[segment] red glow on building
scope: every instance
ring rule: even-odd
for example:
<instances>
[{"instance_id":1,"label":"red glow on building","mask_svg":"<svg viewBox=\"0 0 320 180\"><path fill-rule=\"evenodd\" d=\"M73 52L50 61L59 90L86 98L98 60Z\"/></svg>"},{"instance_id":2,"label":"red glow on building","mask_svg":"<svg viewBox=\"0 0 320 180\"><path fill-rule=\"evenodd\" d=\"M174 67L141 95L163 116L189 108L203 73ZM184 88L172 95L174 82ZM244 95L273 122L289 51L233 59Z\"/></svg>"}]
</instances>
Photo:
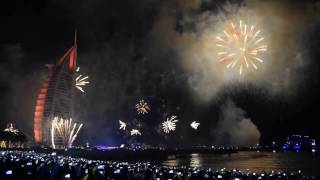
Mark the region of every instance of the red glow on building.
<instances>
[{"instance_id":1,"label":"red glow on building","mask_svg":"<svg viewBox=\"0 0 320 180\"><path fill-rule=\"evenodd\" d=\"M76 68L76 46L73 47L72 47L63 55L65 56L62 56L58 62L58 65L63 65L69 55L69 69L71 70L75 70Z\"/></svg>"},{"instance_id":2,"label":"red glow on building","mask_svg":"<svg viewBox=\"0 0 320 180\"><path fill-rule=\"evenodd\" d=\"M36 103L34 115L34 134L35 142L38 143L46 141L46 135L48 134L50 121L52 116L61 116L68 115L72 113L72 92L74 80L73 77L76 67L77 52L76 37L75 33L75 40L74 44L58 61L56 65L47 65L49 72L47 77L41 87Z\"/></svg>"},{"instance_id":3,"label":"red glow on building","mask_svg":"<svg viewBox=\"0 0 320 180\"><path fill-rule=\"evenodd\" d=\"M34 132L35 142L38 143L42 140L42 121L44 109L45 101L48 89L48 87L50 80L52 76L52 72L50 68L50 66L48 66L49 68L49 74L42 86L40 90L36 104L34 116Z\"/></svg>"}]
</instances>

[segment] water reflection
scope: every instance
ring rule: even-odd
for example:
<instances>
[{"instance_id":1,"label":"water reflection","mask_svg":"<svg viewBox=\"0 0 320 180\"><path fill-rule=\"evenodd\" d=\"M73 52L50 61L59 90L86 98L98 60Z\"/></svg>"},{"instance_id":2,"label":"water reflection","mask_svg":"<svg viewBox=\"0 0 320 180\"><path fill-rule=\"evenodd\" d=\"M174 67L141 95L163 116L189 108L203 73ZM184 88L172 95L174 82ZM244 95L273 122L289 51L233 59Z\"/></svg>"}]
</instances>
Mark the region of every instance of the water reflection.
<instances>
[{"instance_id":1,"label":"water reflection","mask_svg":"<svg viewBox=\"0 0 320 180\"><path fill-rule=\"evenodd\" d=\"M202 163L202 159L200 155L201 154L195 153L194 153L190 155L190 162L189 166L192 167L200 167Z\"/></svg>"},{"instance_id":2,"label":"water reflection","mask_svg":"<svg viewBox=\"0 0 320 180\"><path fill-rule=\"evenodd\" d=\"M163 162L162 161L162 165L167 166L183 166L183 163L180 162L181 159L176 157L175 155L171 155L167 157L169 158Z\"/></svg>"},{"instance_id":3,"label":"water reflection","mask_svg":"<svg viewBox=\"0 0 320 180\"><path fill-rule=\"evenodd\" d=\"M162 165L167 166L182 166L182 164L178 162L180 161L176 159L168 159L170 160L166 160L166 161L162 163Z\"/></svg>"},{"instance_id":4,"label":"water reflection","mask_svg":"<svg viewBox=\"0 0 320 180\"><path fill-rule=\"evenodd\" d=\"M183 156L179 156L175 158L169 159L162 162L162 165L171 166L185 166L207 168L219 169L223 168L232 169L239 169L245 171L248 169L251 171L256 171L260 172L265 171L286 171L290 171L297 172L300 170L306 174L315 175L320 175L320 159L319 154L303 152L304 153L286 152L288 153L275 152L277 153L269 152L241 152L233 154L230 156L226 154L196 154L198 153Z\"/></svg>"},{"instance_id":5,"label":"water reflection","mask_svg":"<svg viewBox=\"0 0 320 180\"><path fill-rule=\"evenodd\" d=\"M201 167L203 166L202 159L202 155L197 153L192 153L194 154L186 155L188 157L182 156L183 157L179 156L178 157L174 156L169 156L167 160L162 163L162 165L167 166L184 166L197 167Z\"/></svg>"}]
</instances>

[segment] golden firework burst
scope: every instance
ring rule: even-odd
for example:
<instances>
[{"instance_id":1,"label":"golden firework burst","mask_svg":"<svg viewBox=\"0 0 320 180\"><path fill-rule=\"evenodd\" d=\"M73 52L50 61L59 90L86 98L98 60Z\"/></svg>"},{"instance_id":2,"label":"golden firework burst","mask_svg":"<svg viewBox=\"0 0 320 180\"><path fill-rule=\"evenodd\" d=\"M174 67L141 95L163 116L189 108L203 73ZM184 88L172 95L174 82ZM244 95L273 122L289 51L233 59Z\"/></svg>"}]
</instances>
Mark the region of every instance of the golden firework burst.
<instances>
[{"instance_id":1,"label":"golden firework burst","mask_svg":"<svg viewBox=\"0 0 320 180\"><path fill-rule=\"evenodd\" d=\"M231 22L226 22L222 35L216 36L216 45L219 49L218 54L217 52L218 58L218 62L225 63L227 68L232 68L239 67L239 74L241 75L245 69L244 68L248 69L252 68L256 70L259 69L257 63L262 63L265 61L260 57L261 53L268 51L267 50L267 45L263 44L264 37L261 34L261 30L257 29L254 25L248 25L244 23L240 20L238 24Z\"/></svg>"}]
</instances>

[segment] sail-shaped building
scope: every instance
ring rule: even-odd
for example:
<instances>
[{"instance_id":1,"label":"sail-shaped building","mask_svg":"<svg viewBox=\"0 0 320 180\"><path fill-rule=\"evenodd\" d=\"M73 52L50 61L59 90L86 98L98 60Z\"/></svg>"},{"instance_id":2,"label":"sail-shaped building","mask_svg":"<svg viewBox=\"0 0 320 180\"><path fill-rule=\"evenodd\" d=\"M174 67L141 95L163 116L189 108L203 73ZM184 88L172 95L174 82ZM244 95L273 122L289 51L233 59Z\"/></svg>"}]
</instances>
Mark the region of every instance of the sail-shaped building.
<instances>
[{"instance_id":1,"label":"sail-shaped building","mask_svg":"<svg viewBox=\"0 0 320 180\"><path fill-rule=\"evenodd\" d=\"M77 58L77 46L76 33L73 46L58 60L56 64L47 64L48 72L47 77L41 87L36 103L35 111L34 116L34 138L36 143L43 143L47 145L51 145L51 137L50 133L51 123L54 117L67 118L73 117L74 101L74 90L75 92L74 82L76 70Z\"/></svg>"}]
</instances>

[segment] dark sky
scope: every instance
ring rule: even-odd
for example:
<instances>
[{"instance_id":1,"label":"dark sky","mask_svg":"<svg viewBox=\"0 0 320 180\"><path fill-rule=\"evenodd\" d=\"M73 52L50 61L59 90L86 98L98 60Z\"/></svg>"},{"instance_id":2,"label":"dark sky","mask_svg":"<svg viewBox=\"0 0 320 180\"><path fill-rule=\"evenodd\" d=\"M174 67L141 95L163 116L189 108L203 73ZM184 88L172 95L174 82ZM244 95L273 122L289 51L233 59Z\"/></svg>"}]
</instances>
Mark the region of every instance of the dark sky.
<instances>
[{"instance_id":1,"label":"dark sky","mask_svg":"<svg viewBox=\"0 0 320 180\"><path fill-rule=\"evenodd\" d=\"M318 127L319 113L319 94L320 20L319 15L320 3L316 1L267 1L246 1L242 2L234 1L187 0L141 0L137 1L127 0L90 0L73 0L69 1L57 0L12 0L0 7L0 126L3 130L8 122L12 122L32 139L34 106L40 86L46 76L45 64L54 63L72 45L74 29L78 29L78 63L82 73L90 76L90 83L84 95L77 91L77 120L85 123L77 141L98 144L116 145L129 141L145 142L151 144L186 145L223 143L227 144L233 141L228 138L233 137L231 130L220 131L220 122L227 118L223 113L234 113L239 122L245 117L259 129L261 142L269 142L273 139L279 139L294 133L306 134L319 139ZM188 55L191 44L197 45L196 40L202 41L202 36L209 27L206 19L215 19L220 13L230 17L230 12L224 9L228 4L234 8L235 13L254 8L256 12L259 2L268 12L280 15L276 18L265 16L263 22L270 22L266 31L273 28L274 19L279 18L285 27L294 27L276 31L284 40L278 43L273 36L270 42L280 47L283 55L273 55L269 57L272 66L285 67L283 71L290 70L290 78L282 80L283 76L281 73L274 75L280 70L268 71L257 80L241 81L225 84L218 88L209 88L209 95L200 93L207 86L192 87L195 74L191 67L182 65L188 61L184 59ZM176 133L165 135L158 129L162 120L169 115L177 115L179 120ZM140 126L143 136L134 138L118 130L118 119L128 122L131 128ZM134 108L135 103L143 97L150 105L152 111L146 116L137 115ZM201 123L198 131L191 130L189 124L195 120ZM281 88L276 93L270 92L270 85L275 83ZM301 66L291 58L299 56L306 65ZM203 51L191 54L203 58ZM238 128L238 123L229 126ZM222 135L226 133L228 137Z\"/></svg>"}]
</instances>

